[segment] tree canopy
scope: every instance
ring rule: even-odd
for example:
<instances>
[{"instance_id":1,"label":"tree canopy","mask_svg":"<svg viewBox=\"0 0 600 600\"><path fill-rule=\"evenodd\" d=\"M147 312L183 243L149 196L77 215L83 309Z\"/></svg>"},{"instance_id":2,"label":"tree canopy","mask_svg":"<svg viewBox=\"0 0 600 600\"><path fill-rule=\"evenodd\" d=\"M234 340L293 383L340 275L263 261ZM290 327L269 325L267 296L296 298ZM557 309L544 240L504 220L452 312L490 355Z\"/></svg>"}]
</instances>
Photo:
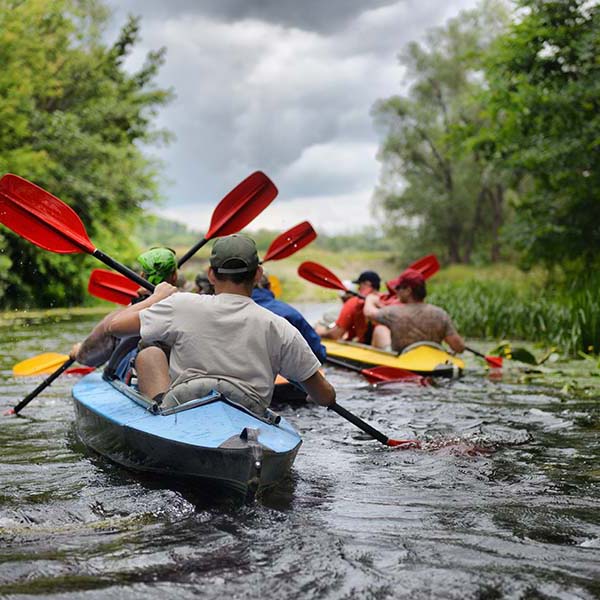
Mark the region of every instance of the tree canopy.
<instances>
[{"instance_id":1,"label":"tree canopy","mask_svg":"<svg viewBox=\"0 0 600 600\"><path fill-rule=\"evenodd\" d=\"M97 246L131 263L137 249L131 239L130 230L145 204L158 201L159 165L141 151L141 143L168 141L168 133L154 129L153 121L158 109L171 99L171 92L157 87L153 81L164 58L164 49L149 53L143 67L135 73L128 73L122 64L139 38L139 19L129 17L113 45L106 45L100 37L110 14L101 2L80 2L76 0L0 0L0 122L0 173L13 172L35 182L72 206L82 219L91 238ZM82 300L91 262L87 257L55 255L37 248L2 227L0 233L0 306L74 304Z\"/></svg>"}]
</instances>

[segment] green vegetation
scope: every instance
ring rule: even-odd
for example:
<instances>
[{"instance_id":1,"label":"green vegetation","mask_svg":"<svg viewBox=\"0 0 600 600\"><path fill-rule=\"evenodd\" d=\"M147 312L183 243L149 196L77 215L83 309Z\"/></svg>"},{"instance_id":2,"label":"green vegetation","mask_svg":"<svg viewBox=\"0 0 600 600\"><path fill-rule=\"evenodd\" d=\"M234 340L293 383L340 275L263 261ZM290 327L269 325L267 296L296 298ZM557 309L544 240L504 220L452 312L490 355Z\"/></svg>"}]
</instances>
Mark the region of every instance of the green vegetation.
<instances>
[{"instance_id":1,"label":"green vegetation","mask_svg":"<svg viewBox=\"0 0 600 600\"><path fill-rule=\"evenodd\" d=\"M379 154L384 166L377 198L389 234L404 239L406 247L438 252L446 262L482 263L509 259L532 264L543 262L549 269L559 266L572 273L596 267L600 258L600 61L600 4L583 0L518 0L511 15L503 2L484 0L477 10L464 12L441 28L432 30L424 43L410 43L400 59L407 72L408 94L379 101L373 112L386 134Z\"/></svg>"},{"instance_id":2,"label":"green vegetation","mask_svg":"<svg viewBox=\"0 0 600 600\"><path fill-rule=\"evenodd\" d=\"M80 2L76 0L38 0L30 1L0 0L0 173L12 172L20 174L47 189L73 207L83 221L92 240L105 251L133 264L137 248L130 239L129 230L142 211L142 205L157 200L157 165L141 153L139 144L167 139L166 133L153 130L152 122L158 108L169 100L171 92L156 88L153 81L163 58L163 50L150 53L141 69L132 75L125 72L123 62L139 38L139 22L132 17L127 21L113 45L105 46L100 36L109 14L101 2ZM80 303L85 296L89 267L96 262L84 256L61 256L39 249L3 227L0 232L0 307L72 305Z\"/></svg>"}]
</instances>

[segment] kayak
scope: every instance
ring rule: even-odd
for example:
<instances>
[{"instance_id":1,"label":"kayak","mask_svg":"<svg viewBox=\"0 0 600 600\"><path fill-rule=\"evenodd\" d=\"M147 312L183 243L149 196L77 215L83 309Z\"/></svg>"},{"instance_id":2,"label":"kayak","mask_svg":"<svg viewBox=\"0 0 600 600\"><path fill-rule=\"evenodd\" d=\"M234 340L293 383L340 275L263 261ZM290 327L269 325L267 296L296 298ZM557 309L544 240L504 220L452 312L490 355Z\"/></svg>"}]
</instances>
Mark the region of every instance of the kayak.
<instances>
[{"instance_id":1,"label":"kayak","mask_svg":"<svg viewBox=\"0 0 600 600\"><path fill-rule=\"evenodd\" d=\"M386 366L408 370L423 376L434 376L451 378L460 376L465 366L464 361L448 353L440 346L431 342L424 342L410 345L401 354L380 350L368 345L351 342L347 342L321 339L327 351L327 362L339 366L366 368L376 366Z\"/></svg>"},{"instance_id":2,"label":"kayak","mask_svg":"<svg viewBox=\"0 0 600 600\"><path fill-rule=\"evenodd\" d=\"M85 444L100 454L123 466L134 470L155 473L165 477L191 479L229 489L251 498L258 490L272 486L284 478L289 472L302 441L299 435L287 421L270 411L262 418L215 392L176 407L161 410L133 388L118 380L110 381L103 378L101 373L95 372L82 378L72 389L76 412L76 427L78 435Z\"/></svg>"}]
</instances>

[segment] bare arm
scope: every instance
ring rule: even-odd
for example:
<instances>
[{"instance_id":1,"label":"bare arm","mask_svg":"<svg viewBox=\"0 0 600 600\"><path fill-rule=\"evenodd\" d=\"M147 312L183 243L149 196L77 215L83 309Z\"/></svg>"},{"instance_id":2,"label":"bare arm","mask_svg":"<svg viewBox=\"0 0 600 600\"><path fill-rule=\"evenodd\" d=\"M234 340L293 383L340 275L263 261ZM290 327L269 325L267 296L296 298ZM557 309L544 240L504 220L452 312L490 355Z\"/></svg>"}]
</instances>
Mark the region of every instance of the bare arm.
<instances>
[{"instance_id":1,"label":"bare arm","mask_svg":"<svg viewBox=\"0 0 600 600\"><path fill-rule=\"evenodd\" d=\"M462 337L456 333L448 335L444 340L450 347L454 352L458 353L462 353L465 349L465 345L464 341Z\"/></svg>"},{"instance_id":2,"label":"bare arm","mask_svg":"<svg viewBox=\"0 0 600 600\"><path fill-rule=\"evenodd\" d=\"M316 332L323 338L336 340L341 338L345 334L345 330L338 325L334 325L334 327L330 328L326 328L319 326L316 327Z\"/></svg>"},{"instance_id":3,"label":"bare arm","mask_svg":"<svg viewBox=\"0 0 600 600\"><path fill-rule=\"evenodd\" d=\"M318 404L324 406L328 406L335 403L336 394L335 390L325 378L320 371L318 371L305 381L301 382L304 388L307 392L310 400L312 400Z\"/></svg>"},{"instance_id":4,"label":"bare arm","mask_svg":"<svg viewBox=\"0 0 600 600\"><path fill-rule=\"evenodd\" d=\"M116 311L106 316L97 324L89 335L80 343L74 345L69 356L81 364L98 367L109 359L116 345L117 339L107 331L107 324L117 312L122 311Z\"/></svg>"},{"instance_id":5,"label":"bare arm","mask_svg":"<svg viewBox=\"0 0 600 600\"><path fill-rule=\"evenodd\" d=\"M107 322L106 327L107 331L113 336L121 338L140 334L140 319L139 315L141 311L157 303L177 291L177 288L165 282L161 282L155 289L154 293L144 300L140 302L130 306L119 312L114 314L111 319Z\"/></svg>"},{"instance_id":6,"label":"bare arm","mask_svg":"<svg viewBox=\"0 0 600 600\"><path fill-rule=\"evenodd\" d=\"M365 300L363 311L364 314L367 319L376 320L376 316L381 306L378 294L369 294Z\"/></svg>"}]
</instances>

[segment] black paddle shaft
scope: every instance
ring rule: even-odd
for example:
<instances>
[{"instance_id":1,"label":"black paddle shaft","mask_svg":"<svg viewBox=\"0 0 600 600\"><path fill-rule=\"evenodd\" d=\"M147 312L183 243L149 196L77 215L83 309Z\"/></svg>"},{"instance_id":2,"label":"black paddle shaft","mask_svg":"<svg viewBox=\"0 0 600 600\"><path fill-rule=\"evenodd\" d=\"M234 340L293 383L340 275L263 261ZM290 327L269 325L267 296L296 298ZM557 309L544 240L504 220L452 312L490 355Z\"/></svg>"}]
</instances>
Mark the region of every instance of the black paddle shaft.
<instances>
[{"instance_id":1,"label":"black paddle shaft","mask_svg":"<svg viewBox=\"0 0 600 600\"><path fill-rule=\"evenodd\" d=\"M108 266L112 268L149 291L154 293L155 286L140 276L139 274L111 258L98 249L95 249L92 255Z\"/></svg>"},{"instance_id":2,"label":"black paddle shaft","mask_svg":"<svg viewBox=\"0 0 600 600\"><path fill-rule=\"evenodd\" d=\"M55 371L20 402L13 409L14 414L18 414L25 406L47 387L51 385L55 379L56 379L75 362L75 359L69 358L65 363Z\"/></svg>"},{"instance_id":3,"label":"black paddle shaft","mask_svg":"<svg viewBox=\"0 0 600 600\"><path fill-rule=\"evenodd\" d=\"M336 403L328 406L328 410L332 410L355 425L356 426L382 443L386 445L388 444L389 438L381 432L377 430L361 419L338 404Z\"/></svg>"},{"instance_id":4,"label":"black paddle shaft","mask_svg":"<svg viewBox=\"0 0 600 600\"><path fill-rule=\"evenodd\" d=\"M209 241L204 238L198 242L191 248L179 259L177 264L178 268L179 268L201 248Z\"/></svg>"}]
</instances>

